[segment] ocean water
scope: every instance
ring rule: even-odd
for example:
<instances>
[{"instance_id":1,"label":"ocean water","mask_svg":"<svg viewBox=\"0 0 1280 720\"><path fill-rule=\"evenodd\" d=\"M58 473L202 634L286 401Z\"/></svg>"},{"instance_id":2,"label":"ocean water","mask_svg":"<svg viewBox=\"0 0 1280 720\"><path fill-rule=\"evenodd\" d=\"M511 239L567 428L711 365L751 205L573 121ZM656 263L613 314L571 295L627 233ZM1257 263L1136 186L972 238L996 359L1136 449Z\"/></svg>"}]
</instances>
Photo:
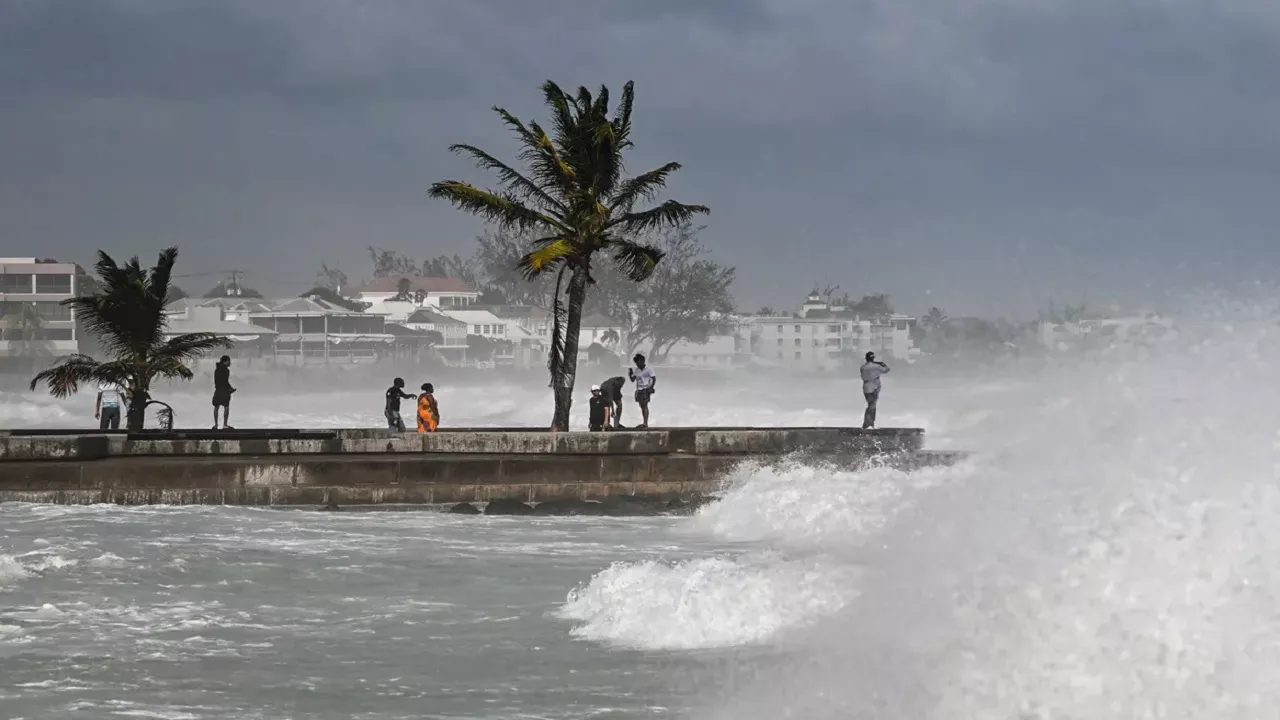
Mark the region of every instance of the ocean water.
<instances>
[{"instance_id":1,"label":"ocean water","mask_svg":"<svg viewBox=\"0 0 1280 720\"><path fill-rule=\"evenodd\" d=\"M1280 660L1280 369L1280 325L1275 314L1255 306L1184 320L1176 337L1067 358L1020 362L940 376L906 373L886 379L881 425L923 425L931 447L971 448L977 455L959 466L906 473L885 468L847 473L813 466L741 467L721 499L690 518L458 518L421 512L333 513L225 508L66 508L0 505L0 715L29 718L550 718L1115 720L1270 718L1280 701L1274 670ZM853 380L662 385L655 410L684 424L849 424L861 412ZM357 390L326 395L256 394L264 406L242 403L249 424L371 424L355 405L377 403ZM512 387L474 387L441 392L463 422L541 425L546 415L544 392ZM83 416L82 398L58 404L33 395L0 411L56 423Z\"/></svg>"}]
</instances>

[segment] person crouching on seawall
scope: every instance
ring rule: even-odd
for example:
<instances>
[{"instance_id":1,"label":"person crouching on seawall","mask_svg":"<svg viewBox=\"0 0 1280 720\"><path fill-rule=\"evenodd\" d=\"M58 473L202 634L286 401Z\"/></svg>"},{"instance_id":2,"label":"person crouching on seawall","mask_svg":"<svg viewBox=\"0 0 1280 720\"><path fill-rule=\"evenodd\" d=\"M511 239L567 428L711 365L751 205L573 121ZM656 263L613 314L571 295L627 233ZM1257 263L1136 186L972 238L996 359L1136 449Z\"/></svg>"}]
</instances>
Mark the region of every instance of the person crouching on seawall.
<instances>
[{"instance_id":1,"label":"person crouching on seawall","mask_svg":"<svg viewBox=\"0 0 1280 720\"><path fill-rule=\"evenodd\" d=\"M438 404L434 396L434 389L432 383L426 383L421 386L422 393L418 398L417 409L417 428L419 433L433 432L437 430L440 418Z\"/></svg>"},{"instance_id":2,"label":"person crouching on seawall","mask_svg":"<svg viewBox=\"0 0 1280 720\"><path fill-rule=\"evenodd\" d=\"M864 413L863 429L875 429L878 400L881 389L881 376L889 372L889 367L882 362L876 361L874 352L867 352L865 356L866 361L860 370L864 397L866 401L866 409Z\"/></svg>"},{"instance_id":3,"label":"person crouching on seawall","mask_svg":"<svg viewBox=\"0 0 1280 720\"><path fill-rule=\"evenodd\" d=\"M406 431L400 412L400 399L410 399L417 400L416 396L404 392L405 380L398 377L393 380L393 385L386 391L385 396L384 416L388 424L388 434L402 433Z\"/></svg>"},{"instance_id":4,"label":"person crouching on seawall","mask_svg":"<svg viewBox=\"0 0 1280 720\"><path fill-rule=\"evenodd\" d=\"M628 370L629 377L636 384L635 399L642 412L642 424L636 427L640 429L647 429L649 422L649 402L656 389L656 376L652 368L647 366L645 357L641 354L637 354L633 357L636 367Z\"/></svg>"},{"instance_id":5,"label":"person crouching on seawall","mask_svg":"<svg viewBox=\"0 0 1280 720\"><path fill-rule=\"evenodd\" d=\"M589 401L589 430L593 432L608 431L610 427L610 416L613 405L612 398L605 398L600 385L592 385L591 390L591 397Z\"/></svg>"}]
</instances>

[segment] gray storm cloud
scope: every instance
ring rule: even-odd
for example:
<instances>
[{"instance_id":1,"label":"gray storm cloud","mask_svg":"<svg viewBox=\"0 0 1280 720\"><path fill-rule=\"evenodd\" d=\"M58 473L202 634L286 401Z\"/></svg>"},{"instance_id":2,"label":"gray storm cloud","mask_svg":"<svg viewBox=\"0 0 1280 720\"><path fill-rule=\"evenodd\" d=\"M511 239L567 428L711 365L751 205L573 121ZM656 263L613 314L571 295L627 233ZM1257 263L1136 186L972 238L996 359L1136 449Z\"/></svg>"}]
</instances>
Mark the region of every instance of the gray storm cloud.
<instances>
[{"instance_id":1,"label":"gray storm cloud","mask_svg":"<svg viewBox=\"0 0 1280 720\"><path fill-rule=\"evenodd\" d=\"M742 304L790 304L814 282L838 283L852 292L888 291L909 311L940 303L955 312L1027 313L1052 299L1150 304L1174 287L1250 279L1277 260L1271 233L1277 189L1280 8L1270 3L1135 0L1124 2L811 0L611 2L216 1L110 0L88 3L13 0L0 4L0 232L6 254L52 254L84 262L95 248L150 254L163 243L178 242L188 271L246 268L283 290L310 279L320 258L364 272L362 247L375 244L425 255L465 250L479 226L422 194L429 182L449 175L485 180L445 150L449 142L472 142L504 153L512 147L488 107L498 103L526 117L541 114L537 84L548 76L564 84L638 82L636 168L676 158L687 166L671 191L683 200L712 205L708 244L739 269Z\"/></svg>"}]
</instances>

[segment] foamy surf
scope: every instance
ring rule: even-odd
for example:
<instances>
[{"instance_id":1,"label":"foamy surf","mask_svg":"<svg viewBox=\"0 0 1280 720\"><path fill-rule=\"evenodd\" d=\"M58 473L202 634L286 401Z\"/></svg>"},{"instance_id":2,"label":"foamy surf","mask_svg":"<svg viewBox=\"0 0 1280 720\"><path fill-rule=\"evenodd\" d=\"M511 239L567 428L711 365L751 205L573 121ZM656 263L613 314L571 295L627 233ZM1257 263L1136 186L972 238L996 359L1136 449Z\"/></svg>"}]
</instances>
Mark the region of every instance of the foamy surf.
<instances>
[{"instance_id":1,"label":"foamy surf","mask_svg":"<svg viewBox=\"0 0 1280 720\"><path fill-rule=\"evenodd\" d=\"M805 625L840 608L846 603L848 574L827 572L814 564L760 558L755 561L717 557L677 562L648 561L615 563L592 578L586 585L571 592L559 615L579 622L572 632L576 637L622 647L645 650L687 650L710 649L752 644L768 640L783 628Z\"/></svg>"},{"instance_id":2,"label":"foamy surf","mask_svg":"<svg viewBox=\"0 0 1280 720\"><path fill-rule=\"evenodd\" d=\"M972 464L907 472L886 467L874 467L856 471L847 471L795 463L784 466L743 465L729 480L720 501L703 507L692 524L693 528L719 539L737 542L770 542L786 548L848 548L859 539L873 536L909 504L914 494L942 483L961 481L972 472Z\"/></svg>"}]
</instances>

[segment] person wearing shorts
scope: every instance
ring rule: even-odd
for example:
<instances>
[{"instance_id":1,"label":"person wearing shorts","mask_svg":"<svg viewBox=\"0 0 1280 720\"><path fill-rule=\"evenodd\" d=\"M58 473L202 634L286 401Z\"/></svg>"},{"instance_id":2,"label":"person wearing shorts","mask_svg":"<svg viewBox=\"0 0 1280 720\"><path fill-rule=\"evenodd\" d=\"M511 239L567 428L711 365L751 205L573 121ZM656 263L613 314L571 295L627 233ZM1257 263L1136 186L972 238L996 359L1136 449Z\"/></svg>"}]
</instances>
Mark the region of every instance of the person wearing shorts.
<instances>
[{"instance_id":1,"label":"person wearing shorts","mask_svg":"<svg viewBox=\"0 0 1280 720\"><path fill-rule=\"evenodd\" d=\"M411 399L416 400L417 396L404 392L405 382L403 378L398 377L393 380L393 385L386 390L385 397L384 416L388 424L388 434L404 433L406 429L400 411L400 399Z\"/></svg>"},{"instance_id":2,"label":"person wearing shorts","mask_svg":"<svg viewBox=\"0 0 1280 720\"><path fill-rule=\"evenodd\" d=\"M101 430L118 430L121 416L122 393L120 387L114 383L106 382L100 384L95 405L95 418L99 420Z\"/></svg>"},{"instance_id":3,"label":"person wearing shorts","mask_svg":"<svg viewBox=\"0 0 1280 720\"><path fill-rule=\"evenodd\" d=\"M636 367L628 370L629 376L636 386L635 399L642 412L642 424L637 426L638 429L647 429L649 424L649 406L650 400L655 391L656 376L652 368L647 366L645 357L641 354L636 354L633 358Z\"/></svg>"}]
</instances>

